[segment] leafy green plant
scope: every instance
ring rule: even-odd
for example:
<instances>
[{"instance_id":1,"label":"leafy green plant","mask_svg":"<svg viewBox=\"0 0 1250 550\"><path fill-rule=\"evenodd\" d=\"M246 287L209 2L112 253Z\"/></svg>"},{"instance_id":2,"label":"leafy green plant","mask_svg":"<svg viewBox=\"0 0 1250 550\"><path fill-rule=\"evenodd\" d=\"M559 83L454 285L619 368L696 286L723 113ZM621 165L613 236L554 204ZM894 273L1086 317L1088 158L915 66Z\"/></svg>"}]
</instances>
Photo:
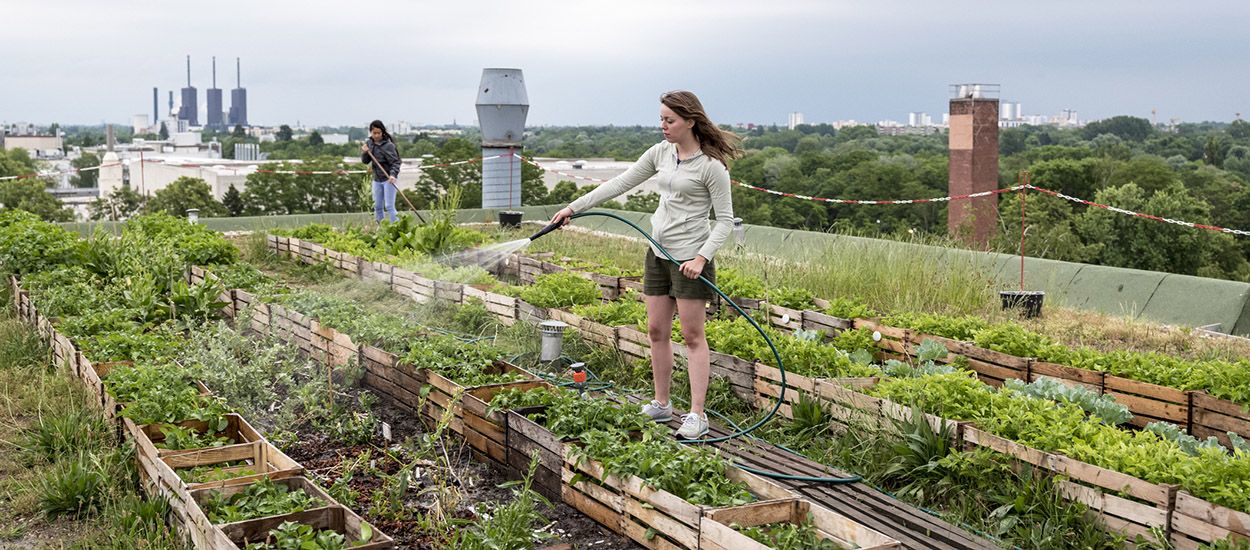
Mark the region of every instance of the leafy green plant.
<instances>
[{"instance_id":1,"label":"leafy green plant","mask_svg":"<svg viewBox=\"0 0 1250 550\"><path fill-rule=\"evenodd\" d=\"M851 353L818 341L801 339L786 335L770 327L762 327L773 341L787 371L813 377L858 377L875 376L881 373L878 368L851 360ZM708 322L705 330L709 346L714 350L746 359L759 361L770 365L777 362L770 347L759 336L759 332L744 318L738 317L732 320L716 320ZM846 341L852 341L860 336L848 336Z\"/></svg>"},{"instance_id":2,"label":"leafy green plant","mask_svg":"<svg viewBox=\"0 0 1250 550\"><path fill-rule=\"evenodd\" d=\"M212 523L229 523L270 516L282 515L307 510L324 504L321 500L301 490L291 490L288 486L276 483L267 477L247 486L245 490L227 496L221 491L212 493L201 505Z\"/></svg>"},{"instance_id":3,"label":"leafy green plant","mask_svg":"<svg viewBox=\"0 0 1250 550\"><path fill-rule=\"evenodd\" d=\"M60 457L83 450L101 447L107 436L108 430L99 415L88 409L75 407L69 409L42 413L26 428L22 432L21 446L26 453L38 459L53 461Z\"/></svg>"},{"instance_id":4,"label":"leafy green plant","mask_svg":"<svg viewBox=\"0 0 1250 550\"><path fill-rule=\"evenodd\" d=\"M647 317L645 304L635 298L636 293L629 291L618 300L592 304L574 306L571 311L576 314L607 326L632 326L646 322Z\"/></svg>"},{"instance_id":5,"label":"leafy green plant","mask_svg":"<svg viewBox=\"0 0 1250 550\"><path fill-rule=\"evenodd\" d=\"M105 378L106 390L120 403L124 404L122 414L140 424L173 424L188 420L199 420L207 422L211 431L225 430L227 407L220 397L200 394L198 388L192 384L192 378L186 371L173 365L123 366L112 369Z\"/></svg>"},{"instance_id":6,"label":"leafy green plant","mask_svg":"<svg viewBox=\"0 0 1250 550\"><path fill-rule=\"evenodd\" d=\"M1115 401L1114 397L1096 393L1082 386L1069 386L1049 377L1041 377L1030 384L1019 380L1009 379L1004 383L1008 389L1038 398L1075 404L1088 412L1108 425L1117 425L1125 423L1132 419L1133 414L1128 407Z\"/></svg>"},{"instance_id":7,"label":"leafy green plant","mask_svg":"<svg viewBox=\"0 0 1250 550\"><path fill-rule=\"evenodd\" d=\"M762 279L744 273L738 269L725 267L717 270L715 283L726 295L732 298L750 298L759 299L765 295L765 287Z\"/></svg>"},{"instance_id":8,"label":"leafy green plant","mask_svg":"<svg viewBox=\"0 0 1250 550\"><path fill-rule=\"evenodd\" d=\"M945 358L948 353L947 348L939 342L930 339L926 339L918 346L914 365L895 360L889 360L884 363L883 370L890 377L917 377L938 374L956 373L956 369L951 366L937 363L937 360Z\"/></svg>"},{"instance_id":9,"label":"leafy green plant","mask_svg":"<svg viewBox=\"0 0 1250 550\"><path fill-rule=\"evenodd\" d=\"M470 387L523 380L524 376L514 372L492 373L487 371L492 364L503 355L502 351L494 346L482 343L469 344L449 335L437 335L413 342L408 353L404 358L404 362L419 369L426 368L438 373L466 387Z\"/></svg>"},{"instance_id":10,"label":"leafy green plant","mask_svg":"<svg viewBox=\"0 0 1250 550\"><path fill-rule=\"evenodd\" d=\"M216 432L208 432L202 433L190 428L169 424L160 427L164 439L155 445L159 449L180 450L218 447L232 444L233 440Z\"/></svg>"},{"instance_id":11,"label":"leafy green plant","mask_svg":"<svg viewBox=\"0 0 1250 550\"><path fill-rule=\"evenodd\" d=\"M240 463L229 463L217 465L202 466L186 469L175 470L180 479L189 484L196 483L205 483L255 475L257 472L251 468L243 468L233 469L244 464Z\"/></svg>"},{"instance_id":12,"label":"leafy green plant","mask_svg":"<svg viewBox=\"0 0 1250 550\"><path fill-rule=\"evenodd\" d=\"M486 520L475 522L469 529L457 531L454 547L461 550L530 550L535 543L554 538L554 534L543 531L536 531L534 527L544 525L548 520L539 511L539 507L551 507L550 502L532 490L532 482L538 463L538 457L536 452L531 459L528 471L521 480L511 481L500 485L501 488L512 488L512 498L506 504L496 507Z\"/></svg>"},{"instance_id":13,"label":"leafy green plant","mask_svg":"<svg viewBox=\"0 0 1250 550\"><path fill-rule=\"evenodd\" d=\"M783 286L766 292L766 300L770 303L789 309L805 310L814 309L814 296L811 291L803 288ZM734 295L726 293L730 296Z\"/></svg>"},{"instance_id":14,"label":"leafy green plant","mask_svg":"<svg viewBox=\"0 0 1250 550\"><path fill-rule=\"evenodd\" d=\"M163 213L154 213L132 218L125 223L123 232L137 234L169 245L183 261L196 265L232 264L239 256L238 249L220 234L202 225L190 223L184 219L176 218Z\"/></svg>"},{"instance_id":15,"label":"leafy green plant","mask_svg":"<svg viewBox=\"0 0 1250 550\"><path fill-rule=\"evenodd\" d=\"M743 484L729 479L725 474L728 464L717 452L705 447L694 448L677 443L666 428L652 424L643 431L638 441L625 438L618 432L592 430L581 435L582 446L575 449L574 454L577 460L592 458L602 463L607 474L637 476L651 486L671 493L693 504L711 506L731 506L743 504L754 499Z\"/></svg>"},{"instance_id":16,"label":"leafy green plant","mask_svg":"<svg viewBox=\"0 0 1250 550\"><path fill-rule=\"evenodd\" d=\"M850 298L844 297L840 297L829 300L830 305L823 310L824 314L843 319L869 318L876 317L877 313L867 305Z\"/></svg>"},{"instance_id":17,"label":"leafy green plant","mask_svg":"<svg viewBox=\"0 0 1250 550\"><path fill-rule=\"evenodd\" d=\"M950 316L905 312L891 314L881 319L882 323L888 326L912 329L921 333L964 341L971 341L977 333L990 327L990 323L979 317L971 316Z\"/></svg>"},{"instance_id":18,"label":"leafy green plant","mask_svg":"<svg viewBox=\"0 0 1250 550\"><path fill-rule=\"evenodd\" d=\"M521 291L521 299L537 307L546 307L569 308L574 306L591 304L600 301L602 296L595 282L570 272L563 272L541 275L537 277L534 284Z\"/></svg>"},{"instance_id":19,"label":"leafy green plant","mask_svg":"<svg viewBox=\"0 0 1250 550\"><path fill-rule=\"evenodd\" d=\"M362 532L360 540L349 542L344 535L328 529L318 530L309 525L288 521L281 524L270 532L266 542L250 543L246 546L246 550L340 550L364 544L372 539L372 532L366 524L362 524Z\"/></svg>"},{"instance_id":20,"label":"leafy green plant","mask_svg":"<svg viewBox=\"0 0 1250 550\"><path fill-rule=\"evenodd\" d=\"M22 274L37 272L64 265L73 265L81 262L85 251L84 243L74 234L52 223L42 221L38 216L21 210L7 209L0 212L0 270L11 273Z\"/></svg>"},{"instance_id":21,"label":"leafy green plant","mask_svg":"<svg viewBox=\"0 0 1250 550\"><path fill-rule=\"evenodd\" d=\"M800 524L788 523L776 523L737 529L744 535L771 548L779 550L836 550L840 547L832 541L821 537L813 523L812 516L810 512Z\"/></svg>"}]
</instances>

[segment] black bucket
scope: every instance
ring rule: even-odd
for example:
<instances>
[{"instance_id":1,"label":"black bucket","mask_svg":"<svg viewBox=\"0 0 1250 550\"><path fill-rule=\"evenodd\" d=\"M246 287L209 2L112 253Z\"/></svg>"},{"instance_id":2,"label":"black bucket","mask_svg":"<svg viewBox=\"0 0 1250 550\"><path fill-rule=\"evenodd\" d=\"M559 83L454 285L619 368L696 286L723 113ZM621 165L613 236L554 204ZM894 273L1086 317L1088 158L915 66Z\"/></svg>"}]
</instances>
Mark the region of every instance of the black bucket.
<instances>
[{"instance_id":1,"label":"black bucket","mask_svg":"<svg viewBox=\"0 0 1250 550\"><path fill-rule=\"evenodd\" d=\"M510 229L520 228L523 215L523 212L519 211L500 211L498 217L501 228Z\"/></svg>"},{"instance_id":2,"label":"black bucket","mask_svg":"<svg viewBox=\"0 0 1250 550\"><path fill-rule=\"evenodd\" d=\"M1021 312L1024 318L1028 319L1040 317L1045 294L1045 291L1000 291L1001 306L1003 310L1018 308Z\"/></svg>"}]
</instances>

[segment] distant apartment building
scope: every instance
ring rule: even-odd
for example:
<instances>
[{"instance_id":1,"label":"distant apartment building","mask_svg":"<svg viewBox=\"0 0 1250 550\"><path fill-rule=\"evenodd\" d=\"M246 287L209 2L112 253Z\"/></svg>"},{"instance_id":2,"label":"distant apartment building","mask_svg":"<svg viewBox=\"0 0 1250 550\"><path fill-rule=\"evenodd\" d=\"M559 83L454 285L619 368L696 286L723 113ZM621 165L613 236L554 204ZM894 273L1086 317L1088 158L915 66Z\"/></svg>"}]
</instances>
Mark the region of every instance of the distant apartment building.
<instances>
[{"instance_id":1,"label":"distant apartment building","mask_svg":"<svg viewBox=\"0 0 1250 550\"><path fill-rule=\"evenodd\" d=\"M800 112L791 112L788 116L788 121L787 125L788 129L793 130L800 125L805 124L804 118L804 114Z\"/></svg>"}]
</instances>

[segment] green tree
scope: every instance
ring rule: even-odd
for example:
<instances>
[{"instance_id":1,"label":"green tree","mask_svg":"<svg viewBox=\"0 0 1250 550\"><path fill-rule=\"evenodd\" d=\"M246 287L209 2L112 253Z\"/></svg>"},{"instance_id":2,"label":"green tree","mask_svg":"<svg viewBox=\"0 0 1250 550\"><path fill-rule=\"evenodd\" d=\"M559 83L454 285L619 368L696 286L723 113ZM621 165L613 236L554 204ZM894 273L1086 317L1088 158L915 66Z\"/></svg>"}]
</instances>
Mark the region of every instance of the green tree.
<instances>
[{"instance_id":1,"label":"green tree","mask_svg":"<svg viewBox=\"0 0 1250 550\"><path fill-rule=\"evenodd\" d=\"M1220 136L1213 134L1208 136L1203 148L1203 161L1208 165L1218 167L1222 166L1229 146Z\"/></svg>"},{"instance_id":2,"label":"green tree","mask_svg":"<svg viewBox=\"0 0 1250 550\"><path fill-rule=\"evenodd\" d=\"M229 216L234 217L241 216L245 209L241 194L232 183L226 192L223 196L222 203L226 209Z\"/></svg>"},{"instance_id":3,"label":"green tree","mask_svg":"<svg viewBox=\"0 0 1250 550\"><path fill-rule=\"evenodd\" d=\"M60 201L46 191L44 182L39 179L17 179L0 181L0 210L15 209L23 210L39 216L46 221L57 222L67 222L73 220L73 213L69 210L64 208Z\"/></svg>"},{"instance_id":4,"label":"green tree","mask_svg":"<svg viewBox=\"0 0 1250 550\"><path fill-rule=\"evenodd\" d=\"M1086 139L1093 139L1099 135L1108 134L1114 135L1127 141L1138 142L1143 142L1156 131L1149 121L1143 118L1128 116L1116 116L1107 119L1090 123L1083 128L1083 133Z\"/></svg>"},{"instance_id":5,"label":"green tree","mask_svg":"<svg viewBox=\"0 0 1250 550\"><path fill-rule=\"evenodd\" d=\"M1087 262L1096 259L1102 245L1098 243L1087 244L1076 232L1073 226L1074 217L1074 204L1060 198L1037 192L1029 192L1022 198L1022 193L1014 193L1002 199L999 206L999 217L1000 229L993 240L994 249L1009 254L1018 254L1021 241L1021 199L1025 204L1024 251L1027 256L1074 262Z\"/></svg>"},{"instance_id":6,"label":"green tree","mask_svg":"<svg viewBox=\"0 0 1250 550\"><path fill-rule=\"evenodd\" d=\"M1232 274L1228 268L1221 267L1218 260L1235 245L1232 236L1134 217L1097 208L1089 208L1075 219L1074 226L1083 242L1102 244L1096 259L1099 264L1193 275L1226 277ZM1176 183L1151 195L1133 183L1105 189L1096 194L1094 201L1141 213L1199 223L1210 223L1210 205L1188 192L1180 183Z\"/></svg>"},{"instance_id":7,"label":"green tree","mask_svg":"<svg viewBox=\"0 0 1250 550\"><path fill-rule=\"evenodd\" d=\"M160 140L168 140L170 135L170 134L165 122L161 121L160 128L158 134Z\"/></svg>"},{"instance_id":8,"label":"green tree","mask_svg":"<svg viewBox=\"0 0 1250 550\"><path fill-rule=\"evenodd\" d=\"M319 146L325 143L323 138L321 134L317 130L313 130L310 134L308 138L308 143L313 146Z\"/></svg>"},{"instance_id":9,"label":"green tree","mask_svg":"<svg viewBox=\"0 0 1250 550\"><path fill-rule=\"evenodd\" d=\"M1226 131L1231 138L1239 140L1250 139L1250 124L1244 120L1239 119L1232 122L1228 127Z\"/></svg>"},{"instance_id":10,"label":"green tree","mask_svg":"<svg viewBox=\"0 0 1250 550\"><path fill-rule=\"evenodd\" d=\"M275 136L276 141L281 142L287 142L292 141L293 137L293 132L292 128L287 125L282 124L279 129Z\"/></svg>"},{"instance_id":11,"label":"green tree","mask_svg":"<svg viewBox=\"0 0 1250 550\"><path fill-rule=\"evenodd\" d=\"M273 171L325 171L333 173L319 174L307 174L258 172L248 175L245 190L241 195L244 213L250 215L273 215L356 212L361 210L361 178L357 175L342 173L348 170L358 169L358 165L345 165L341 159L325 157L306 161L302 163L280 163L273 167Z\"/></svg>"},{"instance_id":12,"label":"green tree","mask_svg":"<svg viewBox=\"0 0 1250 550\"><path fill-rule=\"evenodd\" d=\"M199 209L199 215L203 217L223 217L228 215L227 208L213 198L211 187L202 179L183 176L170 183L166 188L157 191L152 199L147 204L145 209L149 212L164 212L179 219L186 216L186 210L194 208Z\"/></svg>"},{"instance_id":13,"label":"green tree","mask_svg":"<svg viewBox=\"0 0 1250 550\"><path fill-rule=\"evenodd\" d=\"M16 148L7 150L0 150L0 177L22 176L39 172L35 162L24 149Z\"/></svg>"},{"instance_id":14,"label":"green tree","mask_svg":"<svg viewBox=\"0 0 1250 550\"><path fill-rule=\"evenodd\" d=\"M233 130L231 134L232 137L241 139L247 137L246 131L244 129L241 125L236 125Z\"/></svg>"},{"instance_id":15,"label":"green tree","mask_svg":"<svg viewBox=\"0 0 1250 550\"><path fill-rule=\"evenodd\" d=\"M72 186L79 188L92 188L97 186L99 173L98 169L88 170L82 170L85 168L93 168L98 167L101 163L100 158L94 154L90 153L83 153L80 157L71 161L71 166L79 171L70 180Z\"/></svg>"},{"instance_id":16,"label":"green tree","mask_svg":"<svg viewBox=\"0 0 1250 550\"><path fill-rule=\"evenodd\" d=\"M89 211L90 219L94 221L122 221L134 216L142 209L146 201L145 197L137 193L127 186L116 188L108 197L98 199L89 205Z\"/></svg>"},{"instance_id":17,"label":"green tree","mask_svg":"<svg viewBox=\"0 0 1250 550\"><path fill-rule=\"evenodd\" d=\"M658 194L654 192L645 192L631 195L627 198L623 206L624 210L643 212L653 212L658 208L660 198Z\"/></svg>"}]
</instances>

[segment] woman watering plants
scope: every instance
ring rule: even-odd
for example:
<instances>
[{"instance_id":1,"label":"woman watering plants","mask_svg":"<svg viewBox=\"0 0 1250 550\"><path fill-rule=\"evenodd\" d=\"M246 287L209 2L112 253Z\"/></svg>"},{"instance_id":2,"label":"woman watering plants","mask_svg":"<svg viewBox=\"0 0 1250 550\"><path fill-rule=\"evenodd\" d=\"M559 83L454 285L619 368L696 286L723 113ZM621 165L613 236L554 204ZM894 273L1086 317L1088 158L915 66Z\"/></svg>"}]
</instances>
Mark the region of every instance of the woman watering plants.
<instances>
[{"instance_id":1,"label":"woman watering plants","mask_svg":"<svg viewBox=\"0 0 1250 550\"><path fill-rule=\"evenodd\" d=\"M660 124L665 140L651 147L628 170L566 206L551 219L552 223L567 224L571 216L611 199L658 175L660 203L651 220L654 237L681 265L674 265L652 246L645 256L644 286L655 393L654 400L642 407L642 412L658 422L667 422L673 414L670 393L673 365L671 333L674 308L678 315L687 350L691 397L690 413L685 415L677 436L689 439L699 438L709 431L704 406L709 380L709 352L705 336L706 304L715 294L697 278L701 275L714 282L713 257L730 236L734 219L727 162L741 153L738 136L720 129L711 121L697 97L689 91L673 91L660 96ZM714 222L709 224L709 213L714 214Z\"/></svg>"},{"instance_id":2,"label":"woman watering plants","mask_svg":"<svg viewBox=\"0 0 1250 550\"><path fill-rule=\"evenodd\" d=\"M369 126L370 137L361 145L362 163L372 165L372 193L374 201L375 220L380 222L385 215L392 222L396 220L395 198L398 190L396 183L401 164L396 145L381 120L373 120Z\"/></svg>"}]
</instances>

